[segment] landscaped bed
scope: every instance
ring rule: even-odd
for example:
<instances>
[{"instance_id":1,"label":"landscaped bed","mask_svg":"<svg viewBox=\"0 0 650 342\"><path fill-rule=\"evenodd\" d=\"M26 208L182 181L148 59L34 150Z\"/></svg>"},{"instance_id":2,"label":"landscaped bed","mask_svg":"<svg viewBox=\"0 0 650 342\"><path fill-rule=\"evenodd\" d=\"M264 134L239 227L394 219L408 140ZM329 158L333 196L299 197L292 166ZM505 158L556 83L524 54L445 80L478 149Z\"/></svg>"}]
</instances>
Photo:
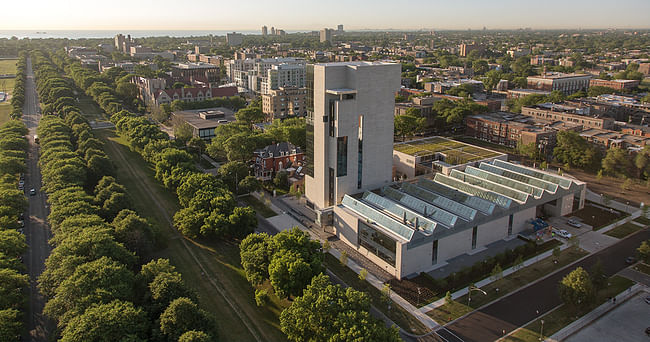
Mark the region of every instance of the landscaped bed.
<instances>
[{"instance_id":1,"label":"landscaped bed","mask_svg":"<svg viewBox=\"0 0 650 342\"><path fill-rule=\"evenodd\" d=\"M403 279L401 280L393 279L389 282L393 291L397 293L412 304L418 306L422 306L441 298L444 297L447 291L454 292L480 280L487 278L497 264L503 269L513 266L519 255L525 260L552 249L562 243L553 239L540 245L530 242L516 248L486 259L471 266L451 274L443 279L434 279L428 273L423 273L411 279Z\"/></svg>"},{"instance_id":2,"label":"landscaped bed","mask_svg":"<svg viewBox=\"0 0 650 342\"><path fill-rule=\"evenodd\" d=\"M644 229L644 226L640 226L634 223L630 222L628 222L613 229L605 233L606 235L621 239L633 233L642 229Z\"/></svg>"}]
</instances>

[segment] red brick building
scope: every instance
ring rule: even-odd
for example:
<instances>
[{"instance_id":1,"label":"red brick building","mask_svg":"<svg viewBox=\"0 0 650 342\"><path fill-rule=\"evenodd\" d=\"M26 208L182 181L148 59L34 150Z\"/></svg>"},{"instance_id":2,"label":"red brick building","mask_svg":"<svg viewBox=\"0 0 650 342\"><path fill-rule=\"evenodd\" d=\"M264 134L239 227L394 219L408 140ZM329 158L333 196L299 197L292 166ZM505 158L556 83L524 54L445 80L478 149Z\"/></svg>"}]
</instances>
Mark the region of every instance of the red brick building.
<instances>
[{"instance_id":1,"label":"red brick building","mask_svg":"<svg viewBox=\"0 0 650 342\"><path fill-rule=\"evenodd\" d=\"M641 82L637 80L612 80L594 79L590 79L590 87L597 86L602 86L612 88L617 90L630 89L636 88Z\"/></svg>"},{"instance_id":2,"label":"red brick building","mask_svg":"<svg viewBox=\"0 0 650 342\"><path fill-rule=\"evenodd\" d=\"M304 160L304 155L300 148L288 142L282 142L275 144L269 145L262 149L255 151L255 176L261 180L270 180L274 177L276 172L282 171L291 168L297 168L301 166Z\"/></svg>"}]
</instances>

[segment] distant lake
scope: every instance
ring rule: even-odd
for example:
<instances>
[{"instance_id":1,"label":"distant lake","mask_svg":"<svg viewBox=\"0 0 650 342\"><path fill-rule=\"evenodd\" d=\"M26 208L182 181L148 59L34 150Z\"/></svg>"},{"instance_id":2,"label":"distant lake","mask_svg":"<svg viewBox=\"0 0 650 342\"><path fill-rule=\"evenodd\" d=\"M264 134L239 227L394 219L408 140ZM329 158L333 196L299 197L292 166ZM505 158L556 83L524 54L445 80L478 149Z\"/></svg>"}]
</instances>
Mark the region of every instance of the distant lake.
<instances>
[{"instance_id":1,"label":"distant lake","mask_svg":"<svg viewBox=\"0 0 650 342\"><path fill-rule=\"evenodd\" d=\"M223 36L233 31L221 30L0 30L0 38L10 38L13 36L20 38L65 38L74 39L97 38L111 38L120 33L126 35L130 34L132 38L153 37L162 37L166 36L175 37L191 37L206 36L211 34L215 36ZM261 35L261 30L255 31L235 31L248 35ZM304 31L287 31L287 33L306 32Z\"/></svg>"}]
</instances>

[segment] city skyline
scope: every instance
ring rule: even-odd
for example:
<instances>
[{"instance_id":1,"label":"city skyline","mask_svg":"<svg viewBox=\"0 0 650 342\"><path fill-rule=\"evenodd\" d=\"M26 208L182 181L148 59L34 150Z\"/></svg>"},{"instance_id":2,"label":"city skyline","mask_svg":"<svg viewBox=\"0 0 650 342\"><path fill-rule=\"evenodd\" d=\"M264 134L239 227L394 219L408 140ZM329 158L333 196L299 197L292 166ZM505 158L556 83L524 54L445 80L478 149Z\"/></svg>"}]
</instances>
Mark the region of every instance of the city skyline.
<instances>
[{"instance_id":1,"label":"city skyline","mask_svg":"<svg viewBox=\"0 0 650 342\"><path fill-rule=\"evenodd\" d=\"M603 1L578 0L570 3L553 0L542 3L523 3L519 1L509 0L487 3L476 0L457 2L435 1L405 1L399 5L385 0L349 3L338 0L319 7L313 3L289 1L280 6L270 6L266 3L258 0L241 3L231 3L200 1L192 3L194 7L202 7L201 11L179 16L177 3L169 0L156 1L154 8L151 2L116 0L109 6L74 0L65 3L54 1L35 0L30 2L11 2L3 5L7 13L16 13L0 22L0 30L180 30L224 30L247 31L261 30L261 25L272 26L290 31L309 31L343 24L347 30L409 30L432 29L449 30L468 29L515 29L520 28L547 29L650 28L650 2L641 0L623 0L615 6L609 6Z\"/></svg>"}]
</instances>

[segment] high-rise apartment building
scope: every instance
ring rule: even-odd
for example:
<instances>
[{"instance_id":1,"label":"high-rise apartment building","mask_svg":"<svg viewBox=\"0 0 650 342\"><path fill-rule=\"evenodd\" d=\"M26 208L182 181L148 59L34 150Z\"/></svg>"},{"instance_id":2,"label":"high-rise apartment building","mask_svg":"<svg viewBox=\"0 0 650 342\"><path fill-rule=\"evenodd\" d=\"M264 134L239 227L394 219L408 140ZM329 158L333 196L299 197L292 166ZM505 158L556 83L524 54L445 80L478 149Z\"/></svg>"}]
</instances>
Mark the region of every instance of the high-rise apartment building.
<instances>
[{"instance_id":1,"label":"high-rise apartment building","mask_svg":"<svg viewBox=\"0 0 650 342\"><path fill-rule=\"evenodd\" d=\"M261 32L262 30L262 35L265 36L268 34L268 30L267 26L262 26Z\"/></svg>"},{"instance_id":2,"label":"high-rise apartment building","mask_svg":"<svg viewBox=\"0 0 650 342\"><path fill-rule=\"evenodd\" d=\"M380 62L345 62L307 65L307 130L306 163L303 169L306 175L306 197L309 205L318 211L339 204L345 194L351 194L377 188L390 182L392 177L392 157L394 114L394 95L400 86L401 68L399 64Z\"/></svg>"},{"instance_id":3,"label":"high-rise apartment building","mask_svg":"<svg viewBox=\"0 0 650 342\"><path fill-rule=\"evenodd\" d=\"M227 33L226 38L228 45L233 46L237 46L242 44L243 40L243 35L240 33L233 32L231 33Z\"/></svg>"},{"instance_id":4,"label":"high-rise apartment building","mask_svg":"<svg viewBox=\"0 0 650 342\"><path fill-rule=\"evenodd\" d=\"M327 42L325 41L331 42L332 40L332 36L333 30L328 28L325 28L320 31L320 42Z\"/></svg>"},{"instance_id":5,"label":"high-rise apartment building","mask_svg":"<svg viewBox=\"0 0 650 342\"><path fill-rule=\"evenodd\" d=\"M337 33L343 33L344 31L344 25L340 24L337 27Z\"/></svg>"}]
</instances>

